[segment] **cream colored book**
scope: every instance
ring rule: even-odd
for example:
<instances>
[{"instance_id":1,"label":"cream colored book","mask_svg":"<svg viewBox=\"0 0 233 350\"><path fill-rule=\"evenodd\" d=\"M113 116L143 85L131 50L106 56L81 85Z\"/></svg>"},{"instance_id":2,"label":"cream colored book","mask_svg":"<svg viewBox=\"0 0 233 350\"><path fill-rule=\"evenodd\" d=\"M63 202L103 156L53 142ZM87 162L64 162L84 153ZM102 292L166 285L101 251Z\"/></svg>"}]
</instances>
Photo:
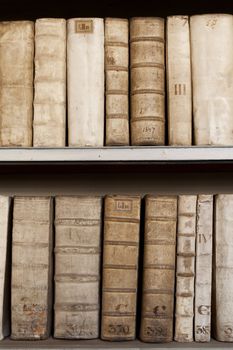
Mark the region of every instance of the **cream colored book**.
<instances>
[{"instance_id":1,"label":"cream colored book","mask_svg":"<svg viewBox=\"0 0 233 350\"><path fill-rule=\"evenodd\" d=\"M177 242L177 253L176 276L176 299L175 322L175 335L174 339L178 342L193 342L193 327L194 305L194 288L195 266L195 259L196 221L196 215L197 195L180 195L178 198L178 219Z\"/></svg>"},{"instance_id":2,"label":"cream colored book","mask_svg":"<svg viewBox=\"0 0 233 350\"><path fill-rule=\"evenodd\" d=\"M129 107L128 103L129 83L128 79L129 71L129 26L128 19L114 18L105 18L105 70L106 92L105 90L106 98L106 145L129 145Z\"/></svg>"},{"instance_id":3,"label":"cream colored book","mask_svg":"<svg viewBox=\"0 0 233 350\"><path fill-rule=\"evenodd\" d=\"M104 23L102 18L74 18L67 21L67 62L68 114L68 140L69 146L88 147L99 147L103 146L104 140Z\"/></svg>"},{"instance_id":4,"label":"cream colored book","mask_svg":"<svg viewBox=\"0 0 233 350\"><path fill-rule=\"evenodd\" d=\"M6 196L0 196L0 341L5 337L10 335L10 257L11 245L10 229L11 219L10 215L11 203L11 198Z\"/></svg>"},{"instance_id":5,"label":"cream colored book","mask_svg":"<svg viewBox=\"0 0 233 350\"><path fill-rule=\"evenodd\" d=\"M66 20L54 18L42 18L35 21L35 68L34 91L34 110L33 133L33 146L38 147L64 147L66 134Z\"/></svg>"},{"instance_id":6,"label":"cream colored book","mask_svg":"<svg viewBox=\"0 0 233 350\"><path fill-rule=\"evenodd\" d=\"M101 225L102 201L101 197L77 196L62 196L56 197L55 216L55 303L54 338L81 339L90 339L99 337L100 290L100 268L101 246Z\"/></svg>"},{"instance_id":7,"label":"cream colored book","mask_svg":"<svg viewBox=\"0 0 233 350\"><path fill-rule=\"evenodd\" d=\"M13 217L12 259L12 274L11 297L11 338L21 340L34 340L47 339L50 335L52 315L52 278L53 246L53 202L51 197L21 197L17 196L14 200Z\"/></svg>"},{"instance_id":8,"label":"cream colored book","mask_svg":"<svg viewBox=\"0 0 233 350\"><path fill-rule=\"evenodd\" d=\"M191 16L191 39L193 94L194 132L194 137L195 145L233 145L233 70L233 16L230 14L207 14Z\"/></svg>"},{"instance_id":9,"label":"cream colored book","mask_svg":"<svg viewBox=\"0 0 233 350\"><path fill-rule=\"evenodd\" d=\"M169 145L179 145L188 146L192 145L192 97L191 76L190 37L189 16L170 16L167 18L166 31L166 50L167 72L167 85L168 107L168 141Z\"/></svg>"},{"instance_id":10,"label":"cream colored book","mask_svg":"<svg viewBox=\"0 0 233 350\"><path fill-rule=\"evenodd\" d=\"M32 111L33 95L33 69L34 47L34 22L28 21L9 21L7 22L0 22L0 105L1 115L0 138L0 146L9 147L19 147L17 146L27 147L32 146L32 123L33 115Z\"/></svg>"}]
</instances>

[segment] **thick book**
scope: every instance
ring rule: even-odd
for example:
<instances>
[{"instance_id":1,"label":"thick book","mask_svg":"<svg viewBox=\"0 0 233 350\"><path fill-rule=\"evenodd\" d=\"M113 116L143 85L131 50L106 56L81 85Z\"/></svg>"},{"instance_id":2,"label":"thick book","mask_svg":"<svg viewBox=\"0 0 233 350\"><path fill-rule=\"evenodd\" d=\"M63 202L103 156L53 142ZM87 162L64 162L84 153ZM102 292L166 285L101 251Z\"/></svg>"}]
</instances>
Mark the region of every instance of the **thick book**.
<instances>
[{"instance_id":1,"label":"thick book","mask_svg":"<svg viewBox=\"0 0 233 350\"><path fill-rule=\"evenodd\" d=\"M99 337L100 291L100 267L101 245L101 227L102 197L80 196L61 196L56 198L55 203L55 301L54 338L81 339L90 339Z\"/></svg>"},{"instance_id":2,"label":"thick book","mask_svg":"<svg viewBox=\"0 0 233 350\"><path fill-rule=\"evenodd\" d=\"M107 146L116 145L129 145L129 108L128 104L129 83L128 79L129 71L129 24L128 19L114 18L105 18L105 82L106 88L105 92L106 98L106 140L105 142Z\"/></svg>"},{"instance_id":3,"label":"thick book","mask_svg":"<svg viewBox=\"0 0 233 350\"><path fill-rule=\"evenodd\" d=\"M75 18L67 20L67 78L68 100L68 142L69 146L87 147L101 147L104 143L104 22L102 18Z\"/></svg>"},{"instance_id":4,"label":"thick book","mask_svg":"<svg viewBox=\"0 0 233 350\"><path fill-rule=\"evenodd\" d=\"M10 235L11 215L11 198L6 196L1 195L0 198L0 341L5 337L10 335L10 265L11 239Z\"/></svg>"},{"instance_id":5,"label":"thick book","mask_svg":"<svg viewBox=\"0 0 233 350\"><path fill-rule=\"evenodd\" d=\"M178 218L177 241L177 253L176 276L176 297L175 320L175 335L174 339L178 342L193 342L193 327L194 305L194 289L195 267L195 259L196 223L196 215L197 195L180 195L178 198Z\"/></svg>"},{"instance_id":6,"label":"thick book","mask_svg":"<svg viewBox=\"0 0 233 350\"><path fill-rule=\"evenodd\" d=\"M176 234L177 212L177 196L158 196L146 196L145 203L145 222L144 245L143 279L142 300L142 311L140 331L140 340L147 342L169 342L173 340L173 321L175 274L176 254Z\"/></svg>"},{"instance_id":7,"label":"thick book","mask_svg":"<svg viewBox=\"0 0 233 350\"><path fill-rule=\"evenodd\" d=\"M38 147L64 147L66 144L66 20L53 18L42 18L35 21L35 67L34 90L34 109L33 132L33 146Z\"/></svg>"},{"instance_id":8,"label":"thick book","mask_svg":"<svg viewBox=\"0 0 233 350\"><path fill-rule=\"evenodd\" d=\"M33 69L34 47L34 22L28 21L9 21L7 22L0 22L0 105L1 115L0 138L0 146L9 147L19 147L17 146L27 147L32 146L32 125L33 81Z\"/></svg>"},{"instance_id":9,"label":"thick book","mask_svg":"<svg viewBox=\"0 0 233 350\"><path fill-rule=\"evenodd\" d=\"M193 93L194 131L194 139L195 145L233 145L233 102L232 98L233 94L233 39L233 16L230 14L207 14L191 16L191 50Z\"/></svg>"},{"instance_id":10,"label":"thick book","mask_svg":"<svg viewBox=\"0 0 233 350\"><path fill-rule=\"evenodd\" d=\"M35 340L46 339L50 336L52 313L52 284L53 240L53 202L51 197L24 197L18 196L14 198L13 217L12 257L12 274L11 297L11 338L19 340Z\"/></svg>"},{"instance_id":11,"label":"thick book","mask_svg":"<svg viewBox=\"0 0 233 350\"><path fill-rule=\"evenodd\" d=\"M165 141L165 97L164 99L165 91L164 81L165 77L164 32L164 19L155 17L135 17L130 20L130 56L131 78L131 145L163 145Z\"/></svg>"},{"instance_id":12,"label":"thick book","mask_svg":"<svg viewBox=\"0 0 233 350\"><path fill-rule=\"evenodd\" d=\"M213 268L213 308L212 313L213 329L212 333L215 339L219 341L233 342L233 300L232 296L233 266L233 237L232 233L233 221L233 194L221 194L215 196L215 221L214 225L215 229L215 234Z\"/></svg>"},{"instance_id":13,"label":"thick book","mask_svg":"<svg viewBox=\"0 0 233 350\"><path fill-rule=\"evenodd\" d=\"M138 267L139 240L140 220L140 196L130 196L120 195L112 196L108 195L105 199L104 226L103 259L102 305L101 338L105 340L116 341L131 340L135 339L136 333L136 317L137 295Z\"/></svg>"},{"instance_id":14,"label":"thick book","mask_svg":"<svg viewBox=\"0 0 233 350\"><path fill-rule=\"evenodd\" d=\"M213 229L213 195L200 194L197 199L197 210L196 233L196 259L195 282L195 304L194 327L194 333L195 341L202 342L210 342L211 326L211 302L212 280L212 251Z\"/></svg>"},{"instance_id":15,"label":"thick book","mask_svg":"<svg viewBox=\"0 0 233 350\"><path fill-rule=\"evenodd\" d=\"M189 21L189 16L168 16L166 24L166 51L167 73L167 96L168 118L168 142L170 146L179 145L188 146L192 145L192 97L191 74L190 30Z\"/></svg>"}]
</instances>

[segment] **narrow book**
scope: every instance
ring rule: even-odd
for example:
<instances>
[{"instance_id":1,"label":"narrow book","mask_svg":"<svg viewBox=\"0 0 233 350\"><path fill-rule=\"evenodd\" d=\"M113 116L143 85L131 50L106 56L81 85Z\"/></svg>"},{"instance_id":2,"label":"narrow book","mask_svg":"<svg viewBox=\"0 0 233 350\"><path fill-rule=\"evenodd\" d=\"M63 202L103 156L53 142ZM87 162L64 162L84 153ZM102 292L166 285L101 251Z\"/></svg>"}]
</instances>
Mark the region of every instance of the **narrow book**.
<instances>
[{"instance_id":1,"label":"narrow book","mask_svg":"<svg viewBox=\"0 0 233 350\"><path fill-rule=\"evenodd\" d=\"M165 141L165 109L164 102L165 88L164 83L165 75L164 70L165 66L164 57L164 19L155 17L136 17L131 19L130 26L130 55L131 77L131 145L163 145Z\"/></svg>"},{"instance_id":2,"label":"narrow book","mask_svg":"<svg viewBox=\"0 0 233 350\"><path fill-rule=\"evenodd\" d=\"M103 267L102 306L102 315L101 338L105 340L116 341L131 340L135 339L136 333L136 316L137 294L138 264L139 240L140 212L140 196L125 196L117 195L115 196L106 196L105 201L104 226Z\"/></svg>"},{"instance_id":3,"label":"narrow book","mask_svg":"<svg viewBox=\"0 0 233 350\"><path fill-rule=\"evenodd\" d=\"M233 39L233 16L229 14L207 14L191 16L191 39L193 94L194 128L194 137L195 145L233 145L233 102L232 98L233 94Z\"/></svg>"},{"instance_id":4,"label":"narrow book","mask_svg":"<svg viewBox=\"0 0 233 350\"><path fill-rule=\"evenodd\" d=\"M68 20L67 33L67 61L68 115L68 138L69 146L88 147L101 147L104 143L104 23L102 18L74 18Z\"/></svg>"},{"instance_id":5,"label":"narrow book","mask_svg":"<svg viewBox=\"0 0 233 350\"><path fill-rule=\"evenodd\" d=\"M175 340L179 342L193 342L193 327L194 305L194 288L195 266L195 259L196 221L196 215L197 195L180 195L178 199L178 219L177 242L176 291L175 329Z\"/></svg>"},{"instance_id":6,"label":"narrow book","mask_svg":"<svg viewBox=\"0 0 233 350\"><path fill-rule=\"evenodd\" d=\"M191 76L190 38L189 17L187 16L170 16L167 18L166 37L166 42L167 80L167 95L168 117L168 141L169 145L177 145L190 146L192 143L192 99Z\"/></svg>"},{"instance_id":7,"label":"narrow book","mask_svg":"<svg viewBox=\"0 0 233 350\"><path fill-rule=\"evenodd\" d=\"M145 202L146 206L145 221L144 248L143 277L142 306L142 313L140 331L140 340L147 342L169 342L173 340L173 321L174 299L175 270L176 256L176 234L177 212L177 196L146 196Z\"/></svg>"},{"instance_id":8,"label":"narrow book","mask_svg":"<svg viewBox=\"0 0 233 350\"><path fill-rule=\"evenodd\" d=\"M66 134L66 23L65 19L47 18L36 19L35 26L35 68L34 91L34 110L33 133L33 146L38 147L64 147Z\"/></svg>"},{"instance_id":9,"label":"narrow book","mask_svg":"<svg viewBox=\"0 0 233 350\"><path fill-rule=\"evenodd\" d=\"M34 22L28 21L10 21L6 22L0 22L0 105L1 115L0 138L0 146L9 147L19 146L26 147L32 146L32 114L33 92L33 69L34 47Z\"/></svg>"},{"instance_id":10,"label":"narrow book","mask_svg":"<svg viewBox=\"0 0 233 350\"><path fill-rule=\"evenodd\" d=\"M233 342L233 303L232 292L233 270L233 237L232 233L233 221L233 194L221 194L215 196L215 247L213 263L214 272L213 275L213 335L217 341Z\"/></svg>"},{"instance_id":11,"label":"narrow book","mask_svg":"<svg viewBox=\"0 0 233 350\"><path fill-rule=\"evenodd\" d=\"M213 195L206 195L198 195L197 204L196 240L196 260L195 283L195 304L194 327L194 331L195 341L202 342L210 342L211 326L211 304L212 270L212 243L213 233L212 235L213 227Z\"/></svg>"},{"instance_id":12,"label":"narrow book","mask_svg":"<svg viewBox=\"0 0 233 350\"><path fill-rule=\"evenodd\" d=\"M101 217L102 201L101 197L77 196L63 196L56 197L55 206L55 305L54 338L81 339L90 339L99 337L100 290L99 291L100 277L101 230Z\"/></svg>"},{"instance_id":13,"label":"narrow book","mask_svg":"<svg viewBox=\"0 0 233 350\"><path fill-rule=\"evenodd\" d=\"M128 19L114 18L105 18L105 61L106 101L106 145L129 145L129 122L128 90L129 81L128 83L129 57L129 28Z\"/></svg>"},{"instance_id":14,"label":"narrow book","mask_svg":"<svg viewBox=\"0 0 233 350\"><path fill-rule=\"evenodd\" d=\"M52 312L52 281L53 239L52 235L53 231L53 203L51 197L22 197L18 196L14 198L13 219L12 265L11 316L11 338L21 340L32 340L47 339L50 335Z\"/></svg>"},{"instance_id":15,"label":"narrow book","mask_svg":"<svg viewBox=\"0 0 233 350\"><path fill-rule=\"evenodd\" d=\"M11 217L10 213L11 205L11 198L6 196L1 195L0 198L0 340L4 339L5 337L10 335L10 260L11 242L10 231Z\"/></svg>"}]
</instances>

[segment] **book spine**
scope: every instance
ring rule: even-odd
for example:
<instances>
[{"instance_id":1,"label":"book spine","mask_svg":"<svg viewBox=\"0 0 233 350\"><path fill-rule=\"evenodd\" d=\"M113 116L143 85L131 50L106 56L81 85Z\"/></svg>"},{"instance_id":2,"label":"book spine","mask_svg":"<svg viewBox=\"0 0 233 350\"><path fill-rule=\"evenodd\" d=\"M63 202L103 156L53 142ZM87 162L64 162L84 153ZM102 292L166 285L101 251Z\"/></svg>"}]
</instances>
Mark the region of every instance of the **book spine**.
<instances>
[{"instance_id":1,"label":"book spine","mask_svg":"<svg viewBox=\"0 0 233 350\"><path fill-rule=\"evenodd\" d=\"M53 203L51 197L15 197L13 212L13 231L12 254L11 318L11 338L21 340L33 340L46 339L50 336L52 309L52 261L53 257L52 253L53 247L52 229L53 225Z\"/></svg>"},{"instance_id":2,"label":"book spine","mask_svg":"<svg viewBox=\"0 0 233 350\"><path fill-rule=\"evenodd\" d=\"M68 136L69 146L88 147L99 147L103 146L104 140L104 23L102 18L76 18L67 20L68 25L67 30L67 68L68 100Z\"/></svg>"},{"instance_id":3,"label":"book spine","mask_svg":"<svg viewBox=\"0 0 233 350\"><path fill-rule=\"evenodd\" d=\"M232 234L233 220L233 195L217 195L215 202L215 247L213 265L214 269L213 280L213 335L216 340L220 341L233 342L233 305L232 292L233 270L233 238Z\"/></svg>"},{"instance_id":4,"label":"book spine","mask_svg":"<svg viewBox=\"0 0 233 350\"><path fill-rule=\"evenodd\" d=\"M128 81L129 59L129 25L127 19L111 18L105 18L105 61L106 101L106 145L129 145L129 124L128 87L129 83Z\"/></svg>"},{"instance_id":5,"label":"book spine","mask_svg":"<svg viewBox=\"0 0 233 350\"><path fill-rule=\"evenodd\" d=\"M102 317L101 338L105 340L110 340L114 341L123 340L131 340L135 339L136 333L136 317L138 262L139 238L140 208L140 197L134 196L106 196L105 201L104 230L103 269L102 306Z\"/></svg>"},{"instance_id":6,"label":"book spine","mask_svg":"<svg viewBox=\"0 0 233 350\"><path fill-rule=\"evenodd\" d=\"M131 78L131 145L163 145L165 141L165 117L164 94L165 96L164 77L164 19L155 17L149 18L132 18L130 24L130 56Z\"/></svg>"},{"instance_id":7,"label":"book spine","mask_svg":"<svg viewBox=\"0 0 233 350\"><path fill-rule=\"evenodd\" d=\"M55 228L55 264L56 268L55 275L55 325L54 336L57 338L80 339L89 339L98 338L99 334L99 315L100 305L99 294L100 272L101 232L101 213L102 201L100 197L68 196L68 197L56 197Z\"/></svg>"},{"instance_id":8,"label":"book spine","mask_svg":"<svg viewBox=\"0 0 233 350\"><path fill-rule=\"evenodd\" d=\"M143 282L142 307L142 312L140 332L140 339L146 342L169 342L173 340L173 320L174 298L175 267L176 249L176 233L177 211L177 196L146 196L146 203L145 231L144 244Z\"/></svg>"},{"instance_id":9,"label":"book spine","mask_svg":"<svg viewBox=\"0 0 233 350\"><path fill-rule=\"evenodd\" d=\"M0 104L1 116L0 139L0 146L8 147L17 146L28 147L32 146L32 113L33 91L33 69L34 47L34 23L30 21L10 21L0 23Z\"/></svg>"},{"instance_id":10,"label":"book spine","mask_svg":"<svg viewBox=\"0 0 233 350\"><path fill-rule=\"evenodd\" d=\"M63 19L43 19L36 20L35 27L35 70L34 89L35 93L34 98L34 110L33 133L33 146L38 147L65 147L66 123L66 21Z\"/></svg>"},{"instance_id":11,"label":"book spine","mask_svg":"<svg viewBox=\"0 0 233 350\"><path fill-rule=\"evenodd\" d=\"M196 240L196 260L195 283L195 315L194 317L195 341L202 342L210 342L211 322L211 303L212 269L212 243L213 233L212 235L213 227L213 195L198 195L197 204Z\"/></svg>"},{"instance_id":12,"label":"book spine","mask_svg":"<svg viewBox=\"0 0 233 350\"><path fill-rule=\"evenodd\" d=\"M195 266L195 249L196 227L196 208L197 196L193 195L180 195L178 201L178 221L177 244L177 250L176 295L175 329L175 340L179 342L193 342L193 327L194 305L194 288Z\"/></svg>"},{"instance_id":13,"label":"book spine","mask_svg":"<svg viewBox=\"0 0 233 350\"><path fill-rule=\"evenodd\" d=\"M191 16L190 26L191 30L191 51L193 90L194 129L194 139L195 145L233 145L233 105L232 101L233 91L233 74L228 72L233 72L233 16L229 14L207 14L205 15L199 15Z\"/></svg>"},{"instance_id":14,"label":"book spine","mask_svg":"<svg viewBox=\"0 0 233 350\"><path fill-rule=\"evenodd\" d=\"M167 62L167 82L168 104L168 139L169 145L180 145L187 146L192 145L192 99L191 76L190 38L189 17L187 16L169 16L167 19L166 36L167 40L167 44L166 48L167 52L166 58Z\"/></svg>"}]
</instances>

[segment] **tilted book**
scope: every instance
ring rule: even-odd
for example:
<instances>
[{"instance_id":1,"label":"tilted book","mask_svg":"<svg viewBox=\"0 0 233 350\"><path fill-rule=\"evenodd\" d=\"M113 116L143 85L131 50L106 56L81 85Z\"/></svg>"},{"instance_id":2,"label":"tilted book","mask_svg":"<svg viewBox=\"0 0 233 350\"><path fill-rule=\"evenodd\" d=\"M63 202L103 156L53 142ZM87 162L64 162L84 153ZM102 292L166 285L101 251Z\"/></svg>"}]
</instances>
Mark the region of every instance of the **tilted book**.
<instances>
[{"instance_id":1,"label":"tilted book","mask_svg":"<svg viewBox=\"0 0 233 350\"><path fill-rule=\"evenodd\" d=\"M213 195L203 195L198 195L197 204L196 240L196 260L195 283L195 304L194 327L194 331L195 341L204 342L210 341L211 327L211 301L212 279L212 255L213 223Z\"/></svg>"},{"instance_id":2,"label":"tilted book","mask_svg":"<svg viewBox=\"0 0 233 350\"><path fill-rule=\"evenodd\" d=\"M51 197L21 197L17 196L14 200L13 215L12 263L11 310L11 338L21 340L36 340L48 338L50 334L52 313L52 282L53 240L53 203Z\"/></svg>"},{"instance_id":3,"label":"tilted book","mask_svg":"<svg viewBox=\"0 0 233 350\"><path fill-rule=\"evenodd\" d=\"M180 195L178 199L178 219L177 242L177 253L176 276L176 299L175 322L175 335L174 339L179 342L193 342L193 327L194 305L194 288L195 266L195 259L196 223L196 215L197 195Z\"/></svg>"},{"instance_id":4,"label":"tilted book","mask_svg":"<svg viewBox=\"0 0 233 350\"><path fill-rule=\"evenodd\" d=\"M214 232L215 240L214 248L213 271L213 311L212 309L213 317L212 319L213 323L213 330L212 334L217 341L233 342L233 300L232 296L233 266L233 237L232 233L233 223L233 194L221 194L215 196L215 234Z\"/></svg>"},{"instance_id":5,"label":"tilted book","mask_svg":"<svg viewBox=\"0 0 233 350\"><path fill-rule=\"evenodd\" d=\"M57 338L82 339L90 339L99 337L100 290L99 291L100 277L101 230L101 223L102 201L101 197L77 196L63 196L56 197L55 208L55 307L54 336Z\"/></svg>"},{"instance_id":6,"label":"tilted book","mask_svg":"<svg viewBox=\"0 0 233 350\"><path fill-rule=\"evenodd\" d=\"M67 21L67 67L68 109L68 138L69 146L88 147L99 147L103 146L104 140L104 23L102 18L74 18Z\"/></svg>"},{"instance_id":7,"label":"tilted book","mask_svg":"<svg viewBox=\"0 0 233 350\"><path fill-rule=\"evenodd\" d=\"M11 201L10 197L4 196L0 196L0 341L5 337L10 335L10 260L11 242L10 231L11 217L10 213L11 205Z\"/></svg>"},{"instance_id":8,"label":"tilted book","mask_svg":"<svg viewBox=\"0 0 233 350\"><path fill-rule=\"evenodd\" d=\"M177 196L146 196L145 202L146 206L144 242L143 282L142 299L142 311L140 331L140 340L147 342L169 342L173 340L173 322L174 300L175 271L176 255L176 233L177 211Z\"/></svg>"},{"instance_id":9,"label":"tilted book","mask_svg":"<svg viewBox=\"0 0 233 350\"><path fill-rule=\"evenodd\" d=\"M17 146L27 147L32 146L32 114L33 92L33 69L34 47L34 22L28 21L10 21L6 22L0 22L0 105L1 115L0 138L0 146L10 147Z\"/></svg>"},{"instance_id":10,"label":"tilted book","mask_svg":"<svg viewBox=\"0 0 233 350\"><path fill-rule=\"evenodd\" d=\"M140 212L140 196L130 196L120 195L112 196L108 195L105 199L104 226L103 260L102 305L101 338L105 340L117 341L122 340L131 340L135 339L136 333L136 316L137 294L138 266L139 240Z\"/></svg>"},{"instance_id":11,"label":"tilted book","mask_svg":"<svg viewBox=\"0 0 233 350\"><path fill-rule=\"evenodd\" d=\"M164 71L165 67L164 56L164 19L155 17L136 17L131 19L130 24L130 56L131 78L131 145L163 145L165 141L165 111L164 100L165 90L164 83L165 75Z\"/></svg>"},{"instance_id":12,"label":"tilted book","mask_svg":"<svg viewBox=\"0 0 233 350\"><path fill-rule=\"evenodd\" d=\"M191 51L193 90L194 131L194 137L195 145L233 145L233 73L232 75L233 67L233 16L229 14L207 14L191 16Z\"/></svg>"},{"instance_id":13,"label":"tilted book","mask_svg":"<svg viewBox=\"0 0 233 350\"><path fill-rule=\"evenodd\" d=\"M67 144L65 143L66 131L66 21L63 19L49 18L36 19L35 26L35 68L34 91L34 110L33 133L33 146L38 147L63 147Z\"/></svg>"},{"instance_id":14,"label":"tilted book","mask_svg":"<svg viewBox=\"0 0 233 350\"><path fill-rule=\"evenodd\" d=\"M192 98L191 75L190 39L189 16L170 16L167 18L166 33L166 52L167 70L168 120L168 141L169 145L180 145L187 146L192 145Z\"/></svg>"},{"instance_id":15,"label":"tilted book","mask_svg":"<svg viewBox=\"0 0 233 350\"><path fill-rule=\"evenodd\" d=\"M105 18L105 80L106 89L105 93L106 97L106 145L129 145L129 115L128 96L129 90L128 86L129 84L128 80L129 60L129 26L128 19L114 18Z\"/></svg>"}]
</instances>

